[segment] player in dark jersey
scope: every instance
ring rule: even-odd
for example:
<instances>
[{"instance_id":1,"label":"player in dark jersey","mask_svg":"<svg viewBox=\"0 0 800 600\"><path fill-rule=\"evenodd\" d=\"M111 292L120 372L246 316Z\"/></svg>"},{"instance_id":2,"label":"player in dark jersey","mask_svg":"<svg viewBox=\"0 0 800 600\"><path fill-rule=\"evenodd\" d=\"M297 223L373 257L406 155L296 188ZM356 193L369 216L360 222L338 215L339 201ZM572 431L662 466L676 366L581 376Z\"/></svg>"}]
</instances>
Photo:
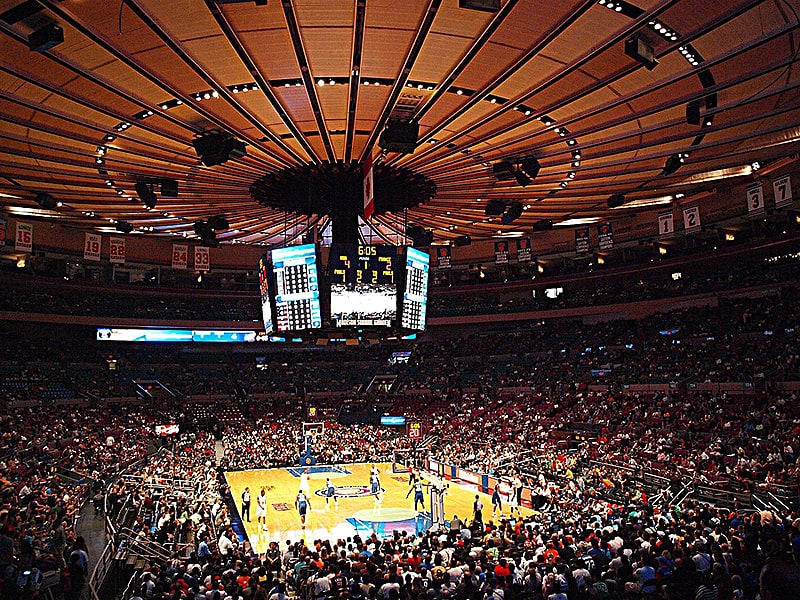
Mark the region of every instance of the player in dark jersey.
<instances>
[{"instance_id":1,"label":"player in dark jersey","mask_svg":"<svg viewBox=\"0 0 800 600\"><path fill-rule=\"evenodd\" d=\"M310 499L304 494L303 490L299 490L296 498L295 505L297 509L301 519L301 525L302 529L305 529L306 521L306 517L307 513L310 508Z\"/></svg>"},{"instance_id":2,"label":"player in dark jersey","mask_svg":"<svg viewBox=\"0 0 800 600\"><path fill-rule=\"evenodd\" d=\"M335 486L328 476L325 483L325 488L326 510L330 510L329 509L330 500L333 499L335 510L338 510L338 499L335 494L336 490Z\"/></svg>"}]
</instances>

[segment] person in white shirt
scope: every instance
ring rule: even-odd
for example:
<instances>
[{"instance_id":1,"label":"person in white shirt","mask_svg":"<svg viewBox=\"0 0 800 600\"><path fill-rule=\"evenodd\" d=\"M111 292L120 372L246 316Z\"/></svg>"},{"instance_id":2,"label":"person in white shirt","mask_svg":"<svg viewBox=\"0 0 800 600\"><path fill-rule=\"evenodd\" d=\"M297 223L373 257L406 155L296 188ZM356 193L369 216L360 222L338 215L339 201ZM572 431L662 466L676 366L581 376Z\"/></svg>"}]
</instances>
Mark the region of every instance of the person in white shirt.
<instances>
[{"instance_id":1,"label":"person in white shirt","mask_svg":"<svg viewBox=\"0 0 800 600\"><path fill-rule=\"evenodd\" d=\"M232 555L235 550L235 546L232 540L227 536L227 532L223 532L219 538L218 545L221 556L228 557Z\"/></svg>"},{"instance_id":2,"label":"person in white shirt","mask_svg":"<svg viewBox=\"0 0 800 600\"><path fill-rule=\"evenodd\" d=\"M256 510L257 522L259 530L267 530L266 515L266 510L267 506L266 497L266 490L263 486L258 497L257 495L257 505Z\"/></svg>"}]
</instances>

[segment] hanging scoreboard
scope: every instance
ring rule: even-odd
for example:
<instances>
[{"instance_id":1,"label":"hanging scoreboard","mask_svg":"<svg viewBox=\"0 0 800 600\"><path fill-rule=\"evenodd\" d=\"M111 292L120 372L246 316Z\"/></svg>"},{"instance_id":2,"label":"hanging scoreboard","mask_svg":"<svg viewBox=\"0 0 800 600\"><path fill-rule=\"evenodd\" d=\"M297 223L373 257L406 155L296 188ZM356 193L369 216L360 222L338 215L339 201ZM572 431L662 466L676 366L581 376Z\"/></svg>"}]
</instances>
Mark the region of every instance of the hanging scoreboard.
<instances>
[{"instance_id":1,"label":"hanging scoreboard","mask_svg":"<svg viewBox=\"0 0 800 600\"><path fill-rule=\"evenodd\" d=\"M272 250L271 256L276 283L275 300L275 325L279 331L291 331L318 328L322 326L316 251L314 243Z\"/></svg>"},{"instance_id":2,"label":"hanging scoreboard","mask_svg":"<svg viewBox=\"0 0 800 600\"><path fill-rule=\"evenodd\" d=\"M402 327L414 330L424 330L426 326L426 320L428 285L430 258L428 254L409 246L406 250L406 276L402 307Z\"/></svg>"},{"instance_id":3,"label":"hanging scoreboard","mask_svg":"<svg viewBox=\"0 0 800 600\"><path fill-rule=\"evenodd\" d=\"M269 286L270 274L268 254L264 254L259 261L259 269L258 269L260 288L260 294L262 309L262 315L266 334L270 333L273 329L271 304L269 292L270 284Z\"/></svg>"},{"instance_id":4,"label":"hanging scoreboard","mask_svg":"<svg viewBox=\"0 0 800 600\"><path fill-rule=\"evenodd\" d=\"M335 326L373 326L390 327L397 318L397 287L395 279L396 247L389 245L334 244L331 248L329 269L331 284L331 320Z\"/></svg>"}]
</instances>

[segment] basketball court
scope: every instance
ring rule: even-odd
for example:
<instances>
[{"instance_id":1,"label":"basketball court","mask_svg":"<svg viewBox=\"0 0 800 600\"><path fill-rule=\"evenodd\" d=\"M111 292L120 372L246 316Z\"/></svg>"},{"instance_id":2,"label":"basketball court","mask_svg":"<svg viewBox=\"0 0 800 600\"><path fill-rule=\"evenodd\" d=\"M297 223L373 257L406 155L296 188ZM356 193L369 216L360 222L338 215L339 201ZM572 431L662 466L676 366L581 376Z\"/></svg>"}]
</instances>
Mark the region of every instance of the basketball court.
<instances>
[{"instance_id":1,"label":"basketball court","mask_svg":"<svg viewBox=\"0 0 800 600\"><path fill-rule=\"evenodd\" d=\"M409 473L403 469L394 469L392 463L377 463L382 491L379 504L370 492L370 464L321 465L228 472L226 476L233 496L237 503L237 510L241 510L241 496L246 486L250 488L251 497L250 522L242 521L255 552L266 552L270 541L275 541L282 545L285 540L344 539L358 533L363 538L375 532L380 537L404 530L409 534L427 530L433 523L431 512L431 484L444 489L443 501L445 518L449 521L455 514L465 521L471 521L476 488L432 479L423 472L425 509L414 511L414 492L409 493ZM295 502L304 470L309 477L310 503L305 529L301 529L301 521ZM267 492L266 531L259 531L256 516L257 497L263 486ZM326 505L325 490L328 477L336 488L337 508L332 498ZM483 514L485 523L491 519L491 497L486 494L480 494L484 505ZM523 515L530 514L529 510L522 508Z\"/></svg>"}]
</instances>

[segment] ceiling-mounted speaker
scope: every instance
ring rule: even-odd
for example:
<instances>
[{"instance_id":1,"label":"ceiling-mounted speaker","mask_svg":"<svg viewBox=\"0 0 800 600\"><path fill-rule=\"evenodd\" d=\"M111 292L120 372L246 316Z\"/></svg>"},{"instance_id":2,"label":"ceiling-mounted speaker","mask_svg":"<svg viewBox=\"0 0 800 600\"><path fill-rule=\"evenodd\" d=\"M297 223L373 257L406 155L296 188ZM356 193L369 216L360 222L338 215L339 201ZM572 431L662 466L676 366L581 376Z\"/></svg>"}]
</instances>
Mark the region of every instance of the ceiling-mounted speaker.
<instances>
[{"instance_id":1,"label":"ceiling-mounted speaker","mask_svg":"<svg viewBox=\"0 0 800 600\"><path fill-rule=\"evenodd\" d=\"M459 7L467 9L496 13L500 10L500 0L459 0Z\"/></svg>"},{"instance_id":2,"label":"ceiling-mounted speaker","mask_svg":"<svg viewBox=\"0 0 800 600\"><path fill-rule=\"evenodd\" d=\"M133 230L133 225L127 221L120 220L115 222L115 227L116 231L123 233L131 233Z\"/></svg>"},{"instance_id":3,"label":"ceiling-mounted speaker","mask_svg":"<svg viewBox=\"0 0 800 600\"><path fill-rule=\"evenodd\" d=\"M535 179L538 175L541 169L541 165L539 161L534 157L526 157L520 160L519 167L530 179Z\"/></svg>"},{"instance_id":4,"label":"ceiling-mounted speaker","mask_svg":"<svg viewBox=\"0 0 800 600\"><path fill-rule=\"evenodd\" d=\"M458 237L453 240L453 246L469 246L471 243L471 237L468 235L463 235Z\"/></svg>"},{"instance_id":5,"label":"ceiling-mounted speaker","mask_svg":"<svg viewBox=\"0 0 800 600\"><path fill-rule=\"evenodd\" d=\"M544 219L534 223L532 227L533 231L546 231L552 229L553 225L553 221L548 219Z\"/></svg>"},{"instance_id":6,"label":"ceiling-mounted speaker","mask_svg":"<svg viewBox=\"0 0 800 600\"><path fill-rule=\"evenodd\" d=\"M608 198L607 202L608 208L616 208L621 206L625 203L626 199L624 194L614 194Z\"/></svg>"},{"instance_id":7,"label":"ceiling-mounted speaker","mask_svg":"<svg viewBox=\"0 0 800 600\"><path fill-rule=\"evenodd\" d=\"M411 238L413 247L421 247L430 246L433 240L433 231L418 225L412 225L406 228L406 236Z\"/></svg>"},{"instance_id":8,"label":"ceiling-mounted speaker","mask_svg":"<svg viewBox=\"0 0 800 600\"><path fill-rule=\"evenodd\" d=\"M417 145L419 130L419 122L402 119L391 119L382 133L379 138L378 145L385 150L404 154L413 153Z\"/></svg>"},{"instance_id":9,"label":"ceiling-mounted speaker","mask_svg":"<svg viewBox=\"0 0 800 600\"><path fill-rule=\"evenodd\" d=\"M51 195L45 192L37 194L34 200L37 204L43 208L51 210L57 208L58 204L57 200Z\"/></svg>"},{"instance_id":10,"label":"ceiling-mounted speaker","mask_svg":"<svg viewBox=\"0 0 800 600\"><path fill-rule=\"evenodd\" d=\"M502 219L502 224L510 224L522 215L523 209L523 205L518 202L513 202L508 208Z\"/></svg>"},{"instance_id":11,"label":"ceiling-mounted speaker","mask_svg":"<svg viewBox=\"0 0 800 600\"><path fill-rule=\"evenodd\" d=\"M209 217L207 221L208 225L212 230L219 231L225 230L229 228L229 223L227 219L224 215L214 215L216 216Z\"/></svg>"},{"instance_id":12,"label":"ceiling-mounted speaker","mask_svg":"<svg viewBox=\"0 0 800 600\"><path fill-rule=\"evenodd\" d=\"M485 216L498 216L503 214L506 210L506 206L504 202L497 200L489 200L485 207Z\"/></svg>"},{"instance_id":13,"label":"ceiling-mounted speaker","mask_svg":"<svg viewBox=\"0 0 800 600\"><path fill-rule=\"evenodd\" d=\"M515 179L515 172L514 165L510 162L506 160L496 162L492 166L492 172L494 177L499 181L509 181Z\"/></svg>"},{"instance_id":14,"label":"ceiling-mounted speaker","mask_svg":"<svg viewBox=\"0 0 800 600\"><path fill-rule=\"evenodd\" d=\"M691 101L686 106L686 120L688 124L695 125L700 125L700 101Z\"/></svg>"},{"instance_id":15,"label":"ceiling-mounted speaker","mask_svg":"<svg viewBox=\"0 0 800 600\"><path fill-rule=\"evenodd\" d=\"M155 208L157 201L156 195L153 189L153 184L140 180L135 183L134 188L138 197L146 208L151 209Z\"/></svg>"},{"instance_id":16,"label":"ceiling-mounted speaker","mask_svg":"<svg viewBox=\"0 0 800 600\"><path fill-rule=\"evenodd\" d=\"M244 142L235 139L229 134L225 132L213 131L204 133L194 139L192 143L203 164L207 166L213 166L221 164L232 159L240 158L246 155L246 148Z\"/></svg>"},{"instance_id":17,"label":"ceiling-mounted speaker","mask_svg":"<svg viewBox=\"0 0 800 600\"><path fill-rule=\"evenodd\" d=\"M161 179L160 188L161 193L162 197L178 197L178 184L177 180L164 178L165 179Z\"/></svg>"},{"instance_id":18,"label":"ceiling-mounted speaker","mask_svg":"<svg viewBox=\"0 0 800 600\"><path fill-rule=\"evenodd\" d=\"M643 65L649 70L653 70L658 64L654 56L653 47L639 34L637 34L625 41L625 53L636 60Z\"/></svg>"},{"instance_id":19,"label":"ceiling-mounted speaker","mask_svg":"<svg viewBox=\"0 0 800 600\"><path fill-rule=\"evenodd\" d=\"M45 52L54 47L60 44L64 41L64 31L57 23L51 23L31 33L28 37L28 45L30 50L36 52Z\"/></svg>"}]
</instances>

